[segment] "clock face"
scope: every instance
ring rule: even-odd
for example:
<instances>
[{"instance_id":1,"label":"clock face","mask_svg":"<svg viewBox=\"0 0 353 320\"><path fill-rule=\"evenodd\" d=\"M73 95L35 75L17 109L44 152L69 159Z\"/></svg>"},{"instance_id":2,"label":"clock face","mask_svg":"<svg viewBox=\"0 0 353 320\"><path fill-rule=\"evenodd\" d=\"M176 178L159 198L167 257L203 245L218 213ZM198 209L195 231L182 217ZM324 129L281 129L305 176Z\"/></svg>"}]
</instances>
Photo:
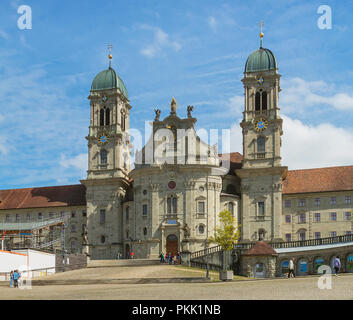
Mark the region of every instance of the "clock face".
<instances>
[{"instance_id":1,"label":"clock face","mask_svg":"<svg viewBox=\"0 0 353 320\"><path fill-rule=\"evenodd\" d=\"M263 77L260 77L257 79L258 83L263 84L264 80Z\"/></svg>"},{"instance_id":2,"label":"clock face","mask_svg":"<svg viewBox=\"0 0 353 320\"><path fill-rule=\"evenodd\" d=\"M254 127L256 131L261 132L267 129L268 125L268 123L267 119L263 118L258 118L260 119L256 119L254 123Z\"/></svg>"},{"instance_id":3,"label":"clock face","mask_svg":"<svg viewBox=\"0 0 353 320\"><path fill-rule=\"evenodd\" d=\"M105 144L109 141L109 137L105 134L104 134L100 136L98 140L100 144L104 145Z\"/></svg>"}]
</instances>

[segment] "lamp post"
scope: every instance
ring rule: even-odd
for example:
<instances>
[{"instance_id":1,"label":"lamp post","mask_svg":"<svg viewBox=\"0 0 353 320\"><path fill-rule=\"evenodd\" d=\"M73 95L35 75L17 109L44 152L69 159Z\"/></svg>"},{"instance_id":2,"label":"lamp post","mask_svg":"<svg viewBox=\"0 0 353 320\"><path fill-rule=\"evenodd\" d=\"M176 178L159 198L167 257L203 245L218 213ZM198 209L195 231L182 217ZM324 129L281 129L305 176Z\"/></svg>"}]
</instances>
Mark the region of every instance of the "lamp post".
<instances>
[{"instance_id":1,"label":"lamp post","mask_svg":"<svg viewBox=\"0 0 353 320\"><path fill-rule=\"evenodd\" d=\"M206 279L209 280L210 280L209 273L209 267L208 258L209 260L208 256L208 252L206 252ZM210 242L208 239L206 239L205 244L205 248L208 249Z\"/></svg>"}]
</instances>

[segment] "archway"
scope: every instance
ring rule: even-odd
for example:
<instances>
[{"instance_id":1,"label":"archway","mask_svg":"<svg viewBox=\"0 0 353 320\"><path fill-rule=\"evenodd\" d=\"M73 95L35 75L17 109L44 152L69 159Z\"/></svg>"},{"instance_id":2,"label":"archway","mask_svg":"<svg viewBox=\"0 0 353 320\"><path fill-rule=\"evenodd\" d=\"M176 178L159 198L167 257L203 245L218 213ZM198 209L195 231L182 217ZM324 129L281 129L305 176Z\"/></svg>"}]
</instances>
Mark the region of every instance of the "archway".
<instances>
[{"instance_id":1,"label":"archway","mask_svg":"<svg viewBox=\"0 0 353 320\"><path fill-rule=\"evenodd\" d=\"M171 254L173 256L177 255L178 251L178 239L176 235L170 235L167 237L166 246L166 253Z\"/></svg>"},{"instance_id":2,"label":"archway","mask_svg":"<svg viewBox=\"0 0 353 320\"><path fill-rule=\"evenodd\" d=\"M125 249L125 255L126 259L129 259L130 257L130 245L128 244L126 244Z\"/></svg>"}]
</instances>

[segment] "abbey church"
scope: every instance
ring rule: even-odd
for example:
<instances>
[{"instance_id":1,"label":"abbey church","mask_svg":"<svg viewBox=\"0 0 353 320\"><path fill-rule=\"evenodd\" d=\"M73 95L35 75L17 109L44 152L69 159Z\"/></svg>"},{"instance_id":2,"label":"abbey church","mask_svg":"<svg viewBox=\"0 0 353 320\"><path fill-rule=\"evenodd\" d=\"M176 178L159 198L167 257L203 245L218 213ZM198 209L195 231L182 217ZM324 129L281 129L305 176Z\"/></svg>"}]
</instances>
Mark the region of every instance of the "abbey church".
<instances>
[{"instance_id":1,"label":"abbey church","mask_svg":"<svg viewBox=\"0 0 353 320\"><path fill-rule=\"evenodd\" d=\"M216 145L209 145L196 135L197 120L192 106L181 107L175 98L171 98L170 113L163 118L160 110L156 110L150 140L132 156L132 141L130 133L130 116L134 115L133 100L130 105L127 89L123 81L111 66L97 75L93 81L90 91L90 125L87 137L89 161L87 177L78 185L8 190L0 190L0 231L5 237L5 249L34 245L27 237L37 231L34 223L47 221L48 227L56 219L67 217L62 241L65 249L72 252L86 253L91 259L114 259L120 254L125 258L133 253L135 258L156 259L161 252L193 252L204 249L206 239L214 235L219 213L223 210L229 210L241 226L241 242L247 243L259 240L286 242L339 236L352 233L353 166L334 167L290 171L281 160L282 135L285 128L280 111L280 75L275 55L261 44L260 48L252 53L246 61L243 80L245 105L241 124L243 144L243 150L229 154L220 154ZM52 244L52 228L46 233L37 232L36 237L42 247L46 242Z\"/></svg>"}]
</instances>

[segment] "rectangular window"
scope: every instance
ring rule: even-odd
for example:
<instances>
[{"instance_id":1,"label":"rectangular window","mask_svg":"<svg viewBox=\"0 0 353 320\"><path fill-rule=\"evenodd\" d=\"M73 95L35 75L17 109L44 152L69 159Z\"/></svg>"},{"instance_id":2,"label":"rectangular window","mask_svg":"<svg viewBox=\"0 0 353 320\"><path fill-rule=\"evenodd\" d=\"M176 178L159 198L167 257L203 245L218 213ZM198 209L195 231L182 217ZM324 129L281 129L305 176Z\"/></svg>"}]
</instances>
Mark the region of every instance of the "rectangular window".
<instances>
[{"instance_id":1,"label":"rectangular window","mask_svg":"<svg viewBox=\"0 0 353 320\"><path fill-rule=\"evenodd\" d=\"M317 207L320 206L320 198L316 198L314 201L316 207L317 205Z\"/></svg>"},{"instance_id":2,"label":"rectangular window","mask_svg":"<svg viewBox=\"0 0 353 320\"><path fill-rule=\"evenodd\" d=\"M306 214L304 213L302 214L300 214L299 217L299 223L306 223Z\"/></svg>"},{"instance_id":3,"label":"rectangular window","mask_svg":"<svg viewBox=\"0 0 353 320\"><path fill-rule=\"evenodd\" d=\"M315 239L320 239L321 237L321 233L319 232L315 232Z\"/></svg>"},{"instance_id":4,"label":"rectangular window","mask_svg":"<svg viewBox=\"0 0 353 320\"><path fill-rule=\"evenodd\" d=\"M299 240L301 241L305 241L306 239L306 233L304 232L300 232L299 235Z\"/></svg>"},{"instance_id":5,"label":"rectangular window","mask_svg":"<svg viewBox=\"0 0 353 320\"><path fill-rule=\"evenodd\" d=\"M29 221L31 220L31 215L28 213L26 217L26 220Z\"/></svg>"},{"instance_id":6,"label":"rectangular window","mask_svg":"<svg viewBox=\"0 0 353 320\"><path fill-rule=\"evenodd\" d=\"M290 242L291 240L291 234L287 234L285 235L286 241L286 242Z\"/></svg>"},{"instance_id":7,"label":"rectangular window","mask_svg":"<svg viewBox=\"0 0 353 320\"><path fill-rule=\"evenodd\" d=\"M291 200L285 200L285 208L290 208L291 206Z\"/></svg>"},{"instance_id":8,"label":"rectangular window","mask_svg":"<svg viewBox=\"0 0 353 320\"><path fill-rule=\"evenodd\" d=\"M6 222L10 222L11 221L10 216L8 213L6 216Z\"/></svg>"},{"instance_id":9,"label":"rectangular window","mask_svg":"<svg viewBox=\"0 0 353 320\"><path fill-rule=\"evenodd\" d=\"M320 213L315 213L314 216L314 221L316 222L320 222L321 218L321 217Z\"/></svg>"},{"instance_id":10,"label":"rectangular window","mask_svg":"<svg viewBox=\"0 0 353 320\"><path fill-rule=\"evenodd\" d=\"M305 207L305 201L306 200L302 199L298 201L298 206L301 207Z\"/></svg>"},{"instance_id":11,"label":"rectangular window","mask_svg":"<svg viewBox=\"0 0 353 320\"><path fill-rule=\"evenodd\" d=\"M337 220L337 216L336 212L331 212L330 215L330 220L332 221L336 221Z\"/></svg>"},{"instance_id":12,"label":"rectangular window","mask_svg":"<svg viewBox=\"0 0 353 320\"><path fill-rule=\"evenodd\" d=\"M265 214L265 209L264 202L258 202L258 215L260 216L264 216Z\"/></svg>"},{"instance_id":13,"label":"rectangular window","mask_svg":"<svg viewBox=\"0 0 353 320\"><path fill-rule=\"evenodd\" d=\"M54 213L50 212L52 213L49 213L49 218L54 218Z\"/></svg>"},{"instance_id":14,"label":"rectangular window","mask_svg":"<svg viewBox=\"0 0 353 320\"><path fill-rule=\"evenodd\" d=\"M16 214L16 222L20 222L20 215L18 214Z\"/></svg>"},{"instance_id":15,"label":"rectangular window","mask_svg":"<svg viewBox=\"0 0 353 320\"><path fill-rule=\"evenodd\" d=\"M345 219L348 221L352 220L351 219L351 212L345 212Z\"/></svg>"},{"instance_id":16,"label":"rectangular window","mask_svg":"<svg viewBox=\"0 0 353 320\"><path fill-rule=\"evenodd\" d=\"M332 231L331 233L330 231L330 237L336 237L337 235L336 231Z\"/></svg>"},{"instance_id":17,"label":"rectangular window","mask_svg":"<svg viewBox=\"0 0 353 320\"><path fill-rule=\"evenodd\" d=\"M285 217L286 223L291 223L291 216L290 215L286 215L286 219Z\"/></svg>"},{"instance_id":18,"label":"rectangular window","mask_svg":"<svg viewBox=\"0 0 353 320\"><path fill-rule=\"evenodd\" d=\"M76 214L75 210L74 212L73 210L71 213L71 218L75 218Z\"/></svg>"},{"instance_id":19,"label":"rectangular window","mask_svg":"<svg viewBox=\"0 0 353 320\"><path fill-rule=\"evenodd\" d=\"M336 197L331 197L330 200L330 204L332 205L336 204Z\"/></svg>"},{"instance_id":20,"label":"rectangular window","mask_svg":"<svg viewBox=\"0 0 353 320\"><path fill-rule=\"evenodd\" d=\"M101 210L100 211L100 224L105 224L106 215L106 211L103 209Z\"/></svg>"},{"instance_id":21,"label":"rectangular window","mask_svg":"<svg viewBox=\"0 0 353 320\"><path fill-rule=\"evenodd\" d=\"M205 202L201 201L202 202L198 202L198 213L203 214L205 213Z\"/></svg>"},{"instance_id":22,"label":"rectangular window","mask_svg":"<svg viewBox=\"0 0 353 320\"><path fill-rule=\"evenodd\" d=\"M147 217L147 207L148 209L147 204L144 204L142 207L142 213L143 217Z\"/></svg>"},{"instance_id":23,"label":"rectangular window","mask_svg":"<svg viewBox=\"0 0 353 320\"><path fill-rule=\"evenodd\" d=\"M347 231L346 230L345 235L351 235L353 233L351 231Z\"/></svg>"},{"instance_id":24,"label":"rectangular window","mask_svg":"<svg viewBox=\"0 0 353 320\"><path fill-rule=\"evenodd\" d=\"M351 196L345 196L345 203L347 204L351 204Z\"/></svg>"},{"instance_id":25,"label":"rectangular window","mask_svg":"<svg viewBox=\"0 0 353 320\"><path fill-rule=\"evenodd\" d=\"M171 214L172 206L172 199L169 197L167 200L167 210L168 214Z\"/></svg>"},{"instance_id":26,"label":"rectangular window","mask_svg":"<svg viewBox=\"0 0 353 320\"><path fill-rule=\"evenodd\" d=\"M72 225L71 227L71 231L72 233L76 233L76 225Z\"/></svg>"},{"instance_id":27,"label":"rectangular window","mask_svg":"<svg viewBox=\"0 0 353 320\"><path fill-rule=\"evenodd\" d=\"M42 217L42 213L38 213L38 220L42 220L43 216Z\"/></svg>"},{"instance_id":28,"label":"rectangular window","mask_svg":"<svg viewBox=\"0 0 353 320\"><path fill-rule=\"evenodd\" d=\"M87 217L87 213L86 210L83 210L82 213L82 217Z\"/></svg>"}]
</instances>

